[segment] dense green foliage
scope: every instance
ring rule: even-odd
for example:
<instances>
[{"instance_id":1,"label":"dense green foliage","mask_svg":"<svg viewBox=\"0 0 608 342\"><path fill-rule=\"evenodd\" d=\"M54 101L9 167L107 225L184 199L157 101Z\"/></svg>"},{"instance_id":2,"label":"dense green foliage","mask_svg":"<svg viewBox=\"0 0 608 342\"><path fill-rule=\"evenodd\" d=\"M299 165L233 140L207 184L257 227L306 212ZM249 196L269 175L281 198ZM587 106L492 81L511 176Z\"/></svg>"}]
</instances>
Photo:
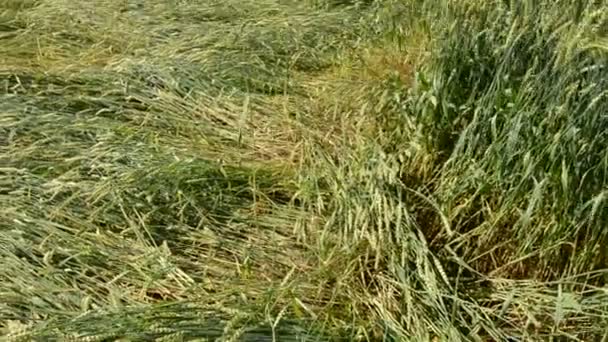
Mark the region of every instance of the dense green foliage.
<instances>
[{"instance_id":1,"label":"dense green foliage","mask_svg":"<svg viewBox=\"0 0 608 342\"><path fill-rule=\"evenodd\" d=\"M240 340L244 341L347 340L375 341L608 340L608 9L606 1L356 0L170 0L126 1L0 0L0 334L9 340L148 341Z\"/></svg>"}]
</instances>

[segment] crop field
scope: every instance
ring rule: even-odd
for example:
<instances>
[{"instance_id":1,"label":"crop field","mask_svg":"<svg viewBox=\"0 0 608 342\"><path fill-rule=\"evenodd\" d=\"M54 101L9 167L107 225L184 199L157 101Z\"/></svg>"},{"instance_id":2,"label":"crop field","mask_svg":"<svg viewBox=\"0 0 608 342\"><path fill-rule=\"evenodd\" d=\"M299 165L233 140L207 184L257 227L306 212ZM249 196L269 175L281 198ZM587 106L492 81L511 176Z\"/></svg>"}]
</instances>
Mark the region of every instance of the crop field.
<instances>
[{"instance_id":1,"label":"crop field","mask_svg":"<svg viewBox=\"0 0 608 342\"><path fill-rule=\"evenodd\" d=\"M0 0L0 341L608 341L608 1L595 0Z\"/></svg>"}]
</instances>

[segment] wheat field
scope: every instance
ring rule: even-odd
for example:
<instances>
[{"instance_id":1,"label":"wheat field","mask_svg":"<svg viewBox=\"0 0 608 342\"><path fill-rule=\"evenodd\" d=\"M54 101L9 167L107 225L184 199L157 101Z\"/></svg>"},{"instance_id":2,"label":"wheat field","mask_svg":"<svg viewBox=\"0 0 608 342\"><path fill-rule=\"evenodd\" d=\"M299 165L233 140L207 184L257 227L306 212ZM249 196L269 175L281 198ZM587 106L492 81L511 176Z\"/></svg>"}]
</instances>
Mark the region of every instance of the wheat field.
<instances>
[{"instance_id":1,"label":"wheat field","mask_svg":"<svg viewBox=\"0 0 608 342\"><path fill-rule=\"evenodd\" d=\"M0 0L0 340L14 341L608 341L608 2L600 0L359 0Z\"/></svg>"}]
</instances>

